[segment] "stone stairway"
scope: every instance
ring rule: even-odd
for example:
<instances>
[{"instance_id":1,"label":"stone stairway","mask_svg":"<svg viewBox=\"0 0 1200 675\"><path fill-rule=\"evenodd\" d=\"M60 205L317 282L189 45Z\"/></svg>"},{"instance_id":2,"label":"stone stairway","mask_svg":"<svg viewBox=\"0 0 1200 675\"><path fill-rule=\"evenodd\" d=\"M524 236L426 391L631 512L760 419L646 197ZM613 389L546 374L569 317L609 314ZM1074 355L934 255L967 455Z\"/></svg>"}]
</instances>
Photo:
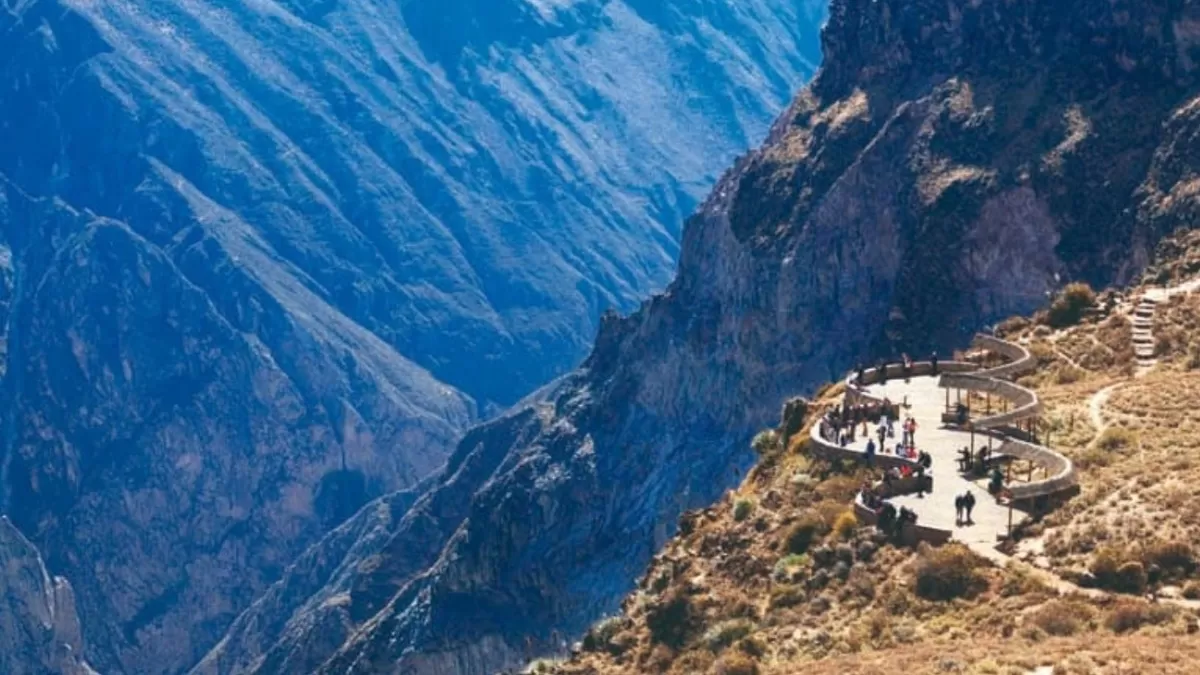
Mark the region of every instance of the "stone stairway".
<instances>
[{"instance_id":1,"label":"stone stairway","mask_svg":"<svg viewBox=\"0 0 1200 675\"><path fill-rule=\"evenodd\" d=\"M1155 343L1153 331L1154 314L1159 301L1147 294L1140 299L1134 310L1132 318L1132 339L1139 373L1147 372L1157 364L1155 356Z\"/></svg>"}]
</instances>

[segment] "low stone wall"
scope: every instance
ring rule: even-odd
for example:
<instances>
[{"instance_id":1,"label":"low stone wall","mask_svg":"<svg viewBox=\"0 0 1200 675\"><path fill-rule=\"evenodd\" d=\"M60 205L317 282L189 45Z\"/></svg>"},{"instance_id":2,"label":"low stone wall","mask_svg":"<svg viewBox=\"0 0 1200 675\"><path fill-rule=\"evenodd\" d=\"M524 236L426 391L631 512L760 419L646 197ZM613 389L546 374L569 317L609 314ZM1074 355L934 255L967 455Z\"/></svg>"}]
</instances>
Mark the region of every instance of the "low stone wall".
<instances>
[{"instance_id":1,"label":"low stone wall","mask_svg":"<svg viewBox=\"0 0 1200 675\"><path fill-rule=\"evenodd\" d=\"M910 546L915 546L922 541L935 546L945 545L951 538L952 534L951 530L943 530L922 525L919 521L915 524L906 524L901 532L901 543ZM878 515L864 504L860 496L855 499L854 508L855 516L861 524L875 526L878 522Z\"/></svg>"}]
</instances>

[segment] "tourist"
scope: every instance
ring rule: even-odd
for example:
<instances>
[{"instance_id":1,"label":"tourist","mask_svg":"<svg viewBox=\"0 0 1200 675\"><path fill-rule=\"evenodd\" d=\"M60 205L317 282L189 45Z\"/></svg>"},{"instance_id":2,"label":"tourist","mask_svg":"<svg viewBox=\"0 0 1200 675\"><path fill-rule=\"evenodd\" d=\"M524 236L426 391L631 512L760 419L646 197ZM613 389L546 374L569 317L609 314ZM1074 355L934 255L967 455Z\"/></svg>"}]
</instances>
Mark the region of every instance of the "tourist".
<instances>
[{"instance_id":1,"label":"tourist","mask_svg":"<svg viewBox=\"0 0 1200 675\"><path fill-rule=\"evenodd\" d=\"M993 494L999 494L1003 488L1004 480L1003 474L998 466L993 468L989 485L989 492Z\"/></svg>"},{"instance_id":2,"label":"tourist","mask_svg":"<svg viewBox=\"0 0 1200 675\"><path fill-rule=\"evenodd\" d=\"M902 356L902 372L904 381L909 382L911 378L911 372L912 362L906 352Z\"/></svg>"},{"instance_id":3,"label":"tourist","mask_svg":"<svg viewBox=\"0 0 1200 675\"><path fill-rule=\"evenodd\" d=\"M965 510L965 500L964 495L960 494L955 496L956 525L961 525L963 521L963 514Z\"/></svg>"},{"instance_id":4,"label":"tourist","mask_svg":"<svg viewBox=\"0 0 1200 675\"><path fill-rule=\"evenodd\" d=\"M973 460L971 450L965 446L959 451L959 460L960 470L962 473L966 473L970 471Z\"/></svg>"},{"instance_id":5,"label":"tourist","mask_svg":"<svg viewBox=\"0 0 1200 675\"><path fill-rule=\"evenodd\" d=\"M887 384L887 365L886 360L881 360L878 367L878 371L879 375L878 380L880 384Z\"/></svg>"},{"instance_id":6,"label":"tourist","mask_svg":"<svg viewBox=\"0 0 1200 675\"><path fill-rule=\"evenodd\" d=\"M925 469L930 469L932 462L932 458L930 454L924 451L921 451L918 456L918 465Z\"/></svg>"},{"instance_id":7,"label":"tourist","mask_svg":"<svg viewBox=\"0 0 1200 675\"><path fill-rule=\"evenodd\" d=\"M860 363L856 370L856 383L861 386L865 383L865 370L864 366Z\"/></svg>"},{"instance_id":8,"label":"tourist","mask_svg":"<svg viewBox=\"0 0 1200 675\"><path fill-rule=\"evenodd\" d=\"M873 439L869 439L867 443L866 450L866 460L868 465L872 464L877 447Z\"/></svg>"},{"instance_id":9,"label":"tourist","mask_svg":"<svg viewBox=\"0 0 1200 675\"><path fill-rule=\"evenodd\" d=\"M964 506L967 524L973 524L972 513L976 500L974 494L968 491L964 496Z\"/></svg>"},{"instance_id":10,"label":"tourist","mask_svg":"<svg viewBox=\"0 0 1200 675\"><path fill-rule=\"evenodd\" d=\"M936 376L938 373L938 356L936 351L934 351L931 356L931 368L932 374Z\"/></svg>"}]
</instances>

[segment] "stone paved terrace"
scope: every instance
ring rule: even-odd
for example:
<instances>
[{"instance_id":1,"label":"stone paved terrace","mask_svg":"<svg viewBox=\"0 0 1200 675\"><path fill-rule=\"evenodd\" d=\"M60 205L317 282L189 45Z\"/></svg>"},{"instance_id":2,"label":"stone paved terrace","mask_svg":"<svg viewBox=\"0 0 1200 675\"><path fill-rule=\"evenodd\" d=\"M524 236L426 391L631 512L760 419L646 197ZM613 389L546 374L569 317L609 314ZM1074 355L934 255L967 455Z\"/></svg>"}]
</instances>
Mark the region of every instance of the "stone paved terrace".
<instances>
[{"instance_id":1,"label":"stone paved terrace","mask_svg":"<svg viewBox=\"0 0 1200 675\"><path fill-rule=\"evenodd\" d=\"M945 390L938 386L938 376L912 377L909 382L898 379L866 387L866 393L874 397L887 398L894 402L908 401L911 407L902 411L902 415L914 417L918 425L916 436L916 449L927 451L932 457L933 493L920 497L913 495L898 496L889 500L898 507L904 506L916 511L919 525L952 531L952 537L975 548L994 547L1007 532L1009 507L1000 504L988 493L984 481L977 484L964 478L958 471L958 450L971 444L970 432L942 428L941 416L945 405ZM974 493L976 498L972 525L955 525L954 497L967 491ZM994 450L999 448L1001 441L976 433L976 449L990 443ZM859 436L851 448L864 453L867 439ZM1017 525L1026 514L1014 508L1013 521ZM889 439L894 446L898 439ZM895 432L900 435L900 424ZM875 430L871 424L871 436Z\"/></svg>"}]
</instances>

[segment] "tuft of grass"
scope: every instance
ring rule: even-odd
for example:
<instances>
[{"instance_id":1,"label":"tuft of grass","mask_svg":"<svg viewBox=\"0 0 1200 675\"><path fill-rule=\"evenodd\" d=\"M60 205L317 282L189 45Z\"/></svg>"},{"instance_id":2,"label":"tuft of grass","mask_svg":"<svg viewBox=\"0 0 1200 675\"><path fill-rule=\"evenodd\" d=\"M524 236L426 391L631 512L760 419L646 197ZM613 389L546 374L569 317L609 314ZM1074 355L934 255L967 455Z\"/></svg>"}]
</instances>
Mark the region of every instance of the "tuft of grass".
<instances>
[{"instance_id":1,"label":"tuft of grass","mask_svg":"<svg viewBox=\"0 0 1200 675\"><path fill-rule=\"evenodd\" d=\"M751 443L751 447L761 456L773 453L782 449L782 440L780 434L772 429L762 431L755 435Z\"/></svg>"},{"instance_id":2,"label":"tuft of grass","mask_svg":"<svg viewBox=\"0 0 1200 675\"><path fill-rule=\"evenodd\" d=\"M715 653L719 653L741 639L751 634L755 629L755 625L747 619L732 619L715 624L706 631L702 639L706 647Z\"/></svg>"},{"instance_id":3,"label":"tuft of grass","mask_svg":"<svg viewBox=\"0 0 1200 675\"><path fill-rule=\"evenodd\" d=\"M832 529L832 534L839 539L845 541L851 539L856 532L859 526L858 520L853 512L849 510L845 510L836 517Z\"/></svg>"},{"instance_id":4,"label":"tuft of grass","mask_svg":"<svg viewBox=\"0 0 1200 675\"><path fill-rule=\"evenodd\" d=\"M733 510L733 517L735 521L740 522L745 521L753 512L755 508L755 504L753 500L746 498L741 498L734 503Z\"/></svg>"}]
</instances>

